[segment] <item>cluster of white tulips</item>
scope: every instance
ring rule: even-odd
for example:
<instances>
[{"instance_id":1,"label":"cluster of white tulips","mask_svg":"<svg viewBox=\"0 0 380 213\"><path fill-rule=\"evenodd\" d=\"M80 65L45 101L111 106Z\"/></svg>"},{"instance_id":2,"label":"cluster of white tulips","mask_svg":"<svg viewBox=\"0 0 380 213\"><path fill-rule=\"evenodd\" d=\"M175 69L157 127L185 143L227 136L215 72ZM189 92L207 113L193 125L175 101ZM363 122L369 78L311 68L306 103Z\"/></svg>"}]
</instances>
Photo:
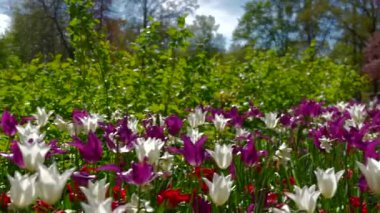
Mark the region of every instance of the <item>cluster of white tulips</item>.
<instances>
[{"instance_id":1,"label":"cluster of white tulips","mask_svg":"<svg viewBox=\"0 0 380 213\"><path fill-rule=\"evenodd\" d=\"M13 208L26 208L32 204L36 199L37 197L42 200L48 204L52 205L59 201L61 197L63 189L64 189L66 182L71 175L74 169L67 170L62 174L59 173L54 162L49 168L43 165L38 165L38 172L34 174L28 174L22 175L16 171L14 177L8 176L9 181L11 185L10 191L10 195L11 203Z\"/></svg>"},{"instance_id":2,"label":"cluster of white tulips","mask_svg":"<svg viewBox=\"0 0 380 213\"><path fill-rule=\"evenodd\" d=\"M317 200L322 193L324 198L329 199L333 198L337 190L338 182L342 176L344 172L343 170L335 173L334 168L330 168L324 171L319 168L314 172L317 178L319 192L314 184L310 187L304 186L301 190L301 188L295 185L295 194L287 192L285 193L288 197L294 201L299 211L305 211L311 213L315 211ZM369 158L366 166L359 162L356 163L364 176L371 191L375 194L380 194L380 161L377 161L371 158ZM290 211L288 206L284 206L280 209L274 208L271 210L276 213L285 213Z\"/></svg>"},{"instance_id":3,"label":"cluster of white tulips","mask_svg":"<svg viewBox=\"0 0 380 213\"><path fill-rule=\"evenodd\" d=\"M74 168L67 170L61 174L59 173L55 163L53 163L49 168L44 165L45 158L51 147L44 142L43 143L44 134L40 134L40 128L47 124L49 117L53 112L51 111L47 113L44 108L38 108L37 113L33 115L36 120L36 125L29 123L24 127L22 126L17 126L17 130L19 134L20 142L17 144L21 152L23 162L20 166L31 173L22 175L17 170L13 177L8 174L8 178L11 185L10 192L10 196L12 208L26 208L29 206L38 198L42 200L48 204L52 205L59 201L66 183L74 170Z\"/></svg>"}]
</instances>

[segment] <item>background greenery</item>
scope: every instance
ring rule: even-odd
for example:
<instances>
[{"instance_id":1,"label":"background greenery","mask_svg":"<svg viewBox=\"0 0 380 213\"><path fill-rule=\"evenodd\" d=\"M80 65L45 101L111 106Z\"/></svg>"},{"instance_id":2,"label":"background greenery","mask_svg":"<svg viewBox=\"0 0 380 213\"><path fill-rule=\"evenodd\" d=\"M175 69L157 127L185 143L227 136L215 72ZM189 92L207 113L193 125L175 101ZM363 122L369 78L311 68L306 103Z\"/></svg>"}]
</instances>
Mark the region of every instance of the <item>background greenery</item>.
<instances>
[{"instance_id":1,"label":"background greenery","mask_svg":"<svg viewBox=\"0 0 380 213\"><path fill-rule=\"evenodd\" d=\"M362 25L352 23L352 29L362 34L361 39L348 36L351 29L343 24L350 20L349 15L359 17L371 26L377 23L370 15L379 8L372 0L359 5L356 1L251 1L246 4L245 11L234 34L235 43L226 51L223 36L217 33L218 28L212 16L197 16L193 24L185 25L185 14L194 11L196 1L184 1L183 5L169 10L153 10L154 1L132 1L129 6L139 8L140 13L131 14L127 22L110 15L109 11L113 1L68 0L64 1L35 0L26 2L14 10L12 28L0 41L0 109L8 109L18 114L30 114L40 105L64 115L70 113L73 108L83 108L109 115L116 109L136 113L150 112L171 113L181 113L181 110L201 104L248 107L250 100L265 111L284 110L307 98L334 103L344 100L367 98L371 80L376 86L378 78L363 76L362 68L376 59L365 59L363 52L365 45L358 46L369 39L376 29L362 29ZM341 17L345 10L351 10L350 14ZM336 37L324 37L335 32ZM372 68L372 72L377 72L378 68Z\"/></svg>"}]
</instances>

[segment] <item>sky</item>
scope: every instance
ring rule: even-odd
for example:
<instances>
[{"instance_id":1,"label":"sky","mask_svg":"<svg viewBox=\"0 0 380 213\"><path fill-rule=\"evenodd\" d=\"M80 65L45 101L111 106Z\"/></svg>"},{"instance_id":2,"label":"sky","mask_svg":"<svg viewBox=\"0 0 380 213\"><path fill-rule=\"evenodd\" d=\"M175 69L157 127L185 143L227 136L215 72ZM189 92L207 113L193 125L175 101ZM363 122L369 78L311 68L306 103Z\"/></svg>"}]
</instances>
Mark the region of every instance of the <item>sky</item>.
<instances>
[{"instance_id":1,"label":"sky","mask_svg":"<svg viewBox=\"0 0 380 213\"><path fill-rule=\"evenodd\" d=\"M226 37L226 42L227 48L231 44L232 38L232 34L238 23L238 19L243 15L244 11L244 4L250 0L198 0L199 7L196 11L194 15L188 18L187 23L191 24L194 19L195 15L211 15L215 17L216 22L219 26L218 32L222 34Z\"/></svg>"},{"instance_id":2,"label":"sky","mask_svg":"<svg viewBox=\"0 0 380 213\"><path fill-rule=\"evenodd\" d=\"M196 10L194 15L188 17L186 21L189 25L193 22L195 15L211 15L215 17L216 22L219 26L218 32L224 35L226 38L227 47L231 44L233 31L236 27L238 23L238 19L241 17L244 12L243 6L250 0L198 0L199 8ZM0 0L0 34L3 34L10 24L11 20L9 16L11 4L15 4L19 0Z\"/></svg>"},{"instance_id":3,"label":"sky","mask_svg":"<svg viewBox=\"0 0 380 213\"><path fill-rule=\"evenodd\" d=\"M0 35L4 34L6 30L10 24L10 20L11 21L9 16L2 14L0 14Z\"/></svg>"}]
</instances>

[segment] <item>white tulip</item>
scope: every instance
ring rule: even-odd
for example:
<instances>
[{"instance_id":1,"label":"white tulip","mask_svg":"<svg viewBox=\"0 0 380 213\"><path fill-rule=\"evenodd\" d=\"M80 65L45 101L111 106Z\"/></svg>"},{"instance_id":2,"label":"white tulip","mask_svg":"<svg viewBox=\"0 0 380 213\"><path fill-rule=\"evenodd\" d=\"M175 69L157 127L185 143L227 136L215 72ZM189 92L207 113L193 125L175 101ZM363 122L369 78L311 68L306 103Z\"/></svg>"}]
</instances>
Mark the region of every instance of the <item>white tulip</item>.
<instances>
[{"instance_id":1,"label":"white tulip","mask_svg":"<svg viewBox=\"0 0 380 213\"><path fill-rule=\"evenodd\" d=\"M108 213L112 212L112 198L108 198L100 203L91 203L87 204L85 203L81 203L83 209L85 213Z\"/></svg>"},{"instance_id":2,"label":"white tulip","mask_svg":"<svg viewBox=\"0 0 380 213\"><path fill-rule=\"evenodd\" d=\"M287 146L284 142L279 148L275 153L275 157L276 159L280 159L283 163L286 163L291 160L291 154L292 148L287 147Z\"/></svg>"},{"instance_id":3,"label":"white tulip","mask_svg":"<svg viewBox=\"0 0 380 213\"><path fill-rule=\"evenodd\" d=\"M36 118L37 124L40 127L45 126L48 122L49 117L53 114L53 111L49 111L47 114L45 108L43 108L37 107L37 113L32 115L34 116L32 117Z\"/></svg>"},{"instance_id":4,"label":"white tulip","mask_svg":"<svg viewBox=\"0 0 380 213\"><path fill-rule=\"evenodd\" d=\"M285 204L286 205L283 205L280 209L278 208L274 208L274 207L269 209L270 211L268 212L277 213L289 213L291 212L289 206Z\"/></svg>"},{"instance_id":5,"label":"white tulip","mask_svg":"<svg viewBox=\"0 0 380 213\"><path fill-rule=\"evenodd\" d=\"M233 188L232 186L233 182L231 179L231 175L229 175L225 177L223 174L219 176L218 174L214 173L213 180L211 183L207 178L203 178L204 181L207 185L209 189L209 194L214 204L220 206L227 202L228 199Z\"/></svg>"},{"instance_id":6,"label":"white tulip","mask_svg":"<svg viewBox=\"0 0 380 213\"><path fill-rule=\"evenodd\" d=\"M37 192L40 199L51 205L55 204L56 202L60 200L62 193L63 190L65 186L66 182L71 175L74 170L74 168L67 170L61 175L58 171L55 163L54 163L48 168L43 165L40 165L38 169L39 177L37 184L36 183L37 188Z\"/></svg>"},{"instance_id":7,"label":"white tulip","mask_svg":"<svg viewBox=\"0 0 380 213\"><path fill-rule=\"evenodd\" d=\"M46 154L47 154L50 149L50 146L43 142L35 142L31 143L28 142L24 143L19 143L18 145L20 149L22 155L25 168L32 172L37 170L39 165L43 164L45 159Z\"/></svg>"},{"instance_id":8,"label":"white tulip","mask_svg":"<svg viewBox=\"0 0 380 213\"><path fill-rule=\"evenodd\" d=\"M54 124L61 130L68 131L71 136L74 136L75 134L75 128L73 123L65 121L61 116L57 115L54 121Z\"/></svg>"},{"instance_id":9,"label":"white tulip","mask_svg":"<svg viewBox=\"0 0 380 213\"><path fill-rule=\"evenodd\" d=\"M138 132L138 124L139 120L137 118L133 117L129 117L128 119L128 123L127 125L130 130L135 134L139 133Z\"/></svg>"},{"instance_id":10,"label":"white tulip","mask_svg":"<svg viewBox=\"0 0 380 213\"><path fill-rule=\"evenodd\" d=\"M221 114L215 114L215 117L213 121L214 125L217 130L221 132L222 131L224 130L226 125L229 120L232 120L227 118L226 118Z\"/></svg>"},{"instance_id":11,"label":"white tulip","mask_svg":"<svg viewBox=\"0 0 380 213\"><path fill-rule=\"evenodd\" d=\"M331 198L335 195L337 188L337 184L339 180L342 176L344 172L344 170L338 171L340 172L335 173L334 168L330 168L325 171L324 171L319 168L315 171L314 172L317 178L319 191L320 191L322 195L326 198Z\"/></svg>"},{"instance_id":12,"label":"white tulip","mask_svg":"<svg viewBox=\"0 0 380 213\"><path fill-rule=\"evenodd\" d=\"M136 194L132 194L132 196L130 202L125 205L125 212L130 213L135 213L142 212L140 213L148 212L152 212L155 210L150 206L150 202L139 198ZM140 209L137 208L140 206Z\"/></svg>"},{"instance_id":13,"label":"white tulip","mask_svg":"<svg viewBox=\"0 0 380 213\"><path fill-rule=\"evenodd\" d=\"M18 208L25 208L32 204L34 201L36 197L36 191L35 184L37 176L38 175L23 175L23 176L17 171L16 170L14 177L12 177L8 175L8 179L10 183L11 187L10 190L10 197L12 205L13 205Z\"/></svg>"},{"instance_id":14,"label":"white tulip","mask_svg":"<svg viewBox=\"0 0 380 213\"><path fill-rule=\"evenodd\" d=\"M23 143L30 143L39 142L43 141L45 134L40 134L39 126L35 126L31 124L28 122L26 126L24 127L20 125L17 125L16 127L20 137L20 142Z\"/></svg>"},{"instance_id":15,"label":"white tulip","mask_svg":"<svg viewBox=\"0 0 380 213\"><path fill-rule=\"evenodd\" d=\"M172 168L174 164L174 156L170 154L167 152L166 152L159 158L158 167L160 172L170 173L172 172Z\"/></svg>"},{"instance_id":16,"label":"white tulip","mask_svg":"<svg viewBox=\"0 0 380 213\"><path fill-rule=\"evenodd\" d=\"M109 185L109 183L106 184L106 179L103 179L94 183L90 181L87 187L88 188L80 186L81 191L83 192L86 197L87 200L90 205L94 204L99 204L105 201L106 199L106 193L108 189Z\"/></svg>"},{"instance_id":17,"label":"white tulip","mask_svg":"<svg viewBox=\"0 0 380 213\"><path fill-rule=\"evenodd\" d=\"M345 102L340 102L336 104L337 109L338 107L339 112L344 112L347 108L349 104Z\"/></svg>"},{"instance_id":18,"label":"white tulip","mask_svg":"<svg viewBox=\"0 0 380 213\"><path fill-rule=\"evenodd\" d=\"M312 213L315 211L317 200L320 194L320 192L319 191L315 191L316 186L312 185L309 189L306 185L302 189L297 186L295 186L295 194L287 192L285 192L286 195L295 202L297 207L299 211L305 211L308 213Z\"/></svg>"},{"instance_id":19,"label":"white tulip","mask_svg":"<svg viewBox=\"0 0 380 213\"><path fill-rule=\"evenodd\" d=\"M185 134L189 137L190 137L192 143L194 144L202 137L203 133L199 132L199 130L198 129L188 128L187 130L187 134Z\"/></svg>"},{"instance_id":20,"label":"white tulip","mask_svg":"<svg viewBox=\"0 0 380 213\"><path fill-rule=\"evenodd\" d=\"M331 121L332 120L332 116L335 114L332 112L326 112L322 113L320 117L321 117L326 121Z\"/></svg>"},{"instance_id":21,"label":"white tulip","mask_svg":"<svg viewBox=\"0 0 380 213\"><path fill-rule=\"evenodd\" d=\"M219 168L224 169L228 168L230 165L232 161L233 156L232 151L232 144L226 145L215 144L215 149L214 151L208 150L208 151L210 154L214 159Z\"/></svg>"},{"instance_id":22,"label":"white tulip","mask_svg":"<svg viewBox=\"0 0 380 213\"><path fill-rule=\"evenodd\" d=\"M348 108L347 110L349 113L351 118L354 122L355 123L360 124L358 123L363 123L365 119L367 114L365 110L365 105L361 104L355 104Z\"/></svg>"},{"instance_id":23,"label":"white tulip","mask_svg":"<svg viewBox=\"0 0 380 213\"><path fill-rule=\"evenodd\" d=\"M372 192L378 195L380 194L380 161L376 161L376 160L372 158L368 158L366 166L359 162L357 162L357 164L363 175L364 175L368 185Z\"/></svg>"},{"instance_id":24,"label":"white tulip","mask_svg":"<svg viewBox=\"0 0 380 213\"><path fill-rule=\"evenodd\" d=\"M331 153L330 152L332 149L332 141L334 141L329 138L324 137L326 136L321 136L323 137L319 138L320 144L320 148L325 150L327 153Z\"/></svg>"},{"instance_id":25,"label":"white tulip","mask_svg":"<svg viewBox=\"0 0 380 213\"><path fill-rule=\"evenodd\" d=\"M83 125L83 128L86 133L89 133L90 131L95 132L98 126L98 122L99 122L103 121L103 117L99 115L95 114L92 114L90 115L80 119Z\"/></svg>"},{"instance_id":26,"label":"white tulip","mask_svg":"<svg viewBox=\"0 0 380 213\"><path fill-rule=\"evenodd\" d=\"M137 155L137 157L141 163L144 159L147 156L149 163L153 164L157 163L160 157L160 153L163 146L164 146L164 142L159 139L153 138L143 139L145 138L138 138L135 144L135 148Z\"/></svg>"},{"instance_id":27,"label":"white tulip","mask_svg":"<svg viewBox=\"0 0 380 213\"><path fill-rule=\"evenodd\" d=\"M198 108L195 108L195 112L189 114L187 118L187 119L189 123L190 127L194 129L201 125L205 123L205 120L207 112L203 112L201 108L200 107L196 107Z\"/></svg>"},{"instance_id":28,"label":"white tulip","mask_svg":"<svg viewBox=\"0 0 380 213\"><path fill-rule=\"evenodd\" d=\"M249 131L245 129L240 127L236 127L236 136L234 137L248 137L250 133Z\"/></svg>"},{"instance_id":29,"label":"white tulip","mask_svg":"<svg viewBox=\"0 0 380 213\"><path fill-rule=\"evenodd\" d=\"M279 120L279 118L277 118L277 113L271 112L273 113L266 113L264 118L261 118L261 119L265 124L268 128L273 129L276 127Z\"/></svg>"}]
</instances>

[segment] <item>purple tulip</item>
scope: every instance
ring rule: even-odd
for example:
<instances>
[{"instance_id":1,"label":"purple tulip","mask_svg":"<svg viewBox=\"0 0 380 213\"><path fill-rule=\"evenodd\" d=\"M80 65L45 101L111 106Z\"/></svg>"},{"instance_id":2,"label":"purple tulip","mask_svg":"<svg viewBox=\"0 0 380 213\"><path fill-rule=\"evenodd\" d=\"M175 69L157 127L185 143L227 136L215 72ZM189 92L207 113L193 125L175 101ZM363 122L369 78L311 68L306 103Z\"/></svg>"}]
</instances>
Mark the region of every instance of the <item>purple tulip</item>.
<instances>
[{"instance_id":1,"label":"purple tulip","mask_svg":"<svg viewBox=\"0 0 380 213\"><path fill-rule=\"evenodd\" d=\"M361 175L358 181L358 185L360 192L368 192L369 189L368 186L366 179L364 175Z\"/></svg>"},{"instance_id":2,"label":"purple tulip","mask_svg":"<svg viewBox=\"0 0 380 213\"><path fill-rule=\"evenodd\" d=\"M82 119L88 116L89 115L87 111L83 110L75 109L72 111L72 118L73 122L77 125L82 125L82 123L81 119Z\"/></svg>"},{"instance_id":3,"label":"purple tulip","mask_svg":"<svg viewBox=\"0 0 380 213\"><path fill-rule=\"evenodd\" d=\"M126 117L119 121L119 122L116 128L115 129L117 130L117 134L120 140L121 141L126 144L129 145L129 144L133 144L133 141L135 141L137 137L137 135L128 127L128 123L131 121L128 121L128 117Z\"/></svg>"},{"instance_id":4,"label":"purple tulip","mask_svg":"<svg viewBox=\"0 0 380 213\"><path fill-rule=\"evenodd\" d=\"M145 161L132 164L132 168L123 174L123 177L126 182L130 184L139 185L144 185L150 183L156 176L153 170L153 166L151 165L145 160Z\"/></svg>"},{"instance_id":5,"label":"purple tulip","mask_svg":"<svg viewBox=\"0 0 380 213\"><path fill-rule=\"evenodd\" d=\"M263 113L255 106L254 107L254 103L252 101L248 104L250 105L249 110L245 113L245 117L247 117L258 118L263 117Z\"/></svg>"},{"instance_id":6,"label":"purple tulip","mask_svg":"<svg viewBox=\"0 0 380 213\"><path fill-rule=\"evenodd\" d=\"M96 177L96 175L92 175L85 171L74 171L71 177L73 181L77 184L81 186L87 186L89 181L91 181L95 179Z\"/></svg>"},{"instance_id":7,"label":"purple tulip","mask_svg":"<svg viewBox=\"0 0 380 213\"><path fill-rule=\"evenodd\" d=\"M21 118L20 125L23 125L29 122L36 120L37 119L33 116L24 116Z\"/></svg>"},{"instance_id":8,"label":"purple tulip","mask_svg":"<svg viewBox=\"0 0 380 213\"><path fill-rule=\"evenodd\" d=\"M11 145L10 149L13 154L12 159L13 163L20 167L20 168L24 168L24 163L22 154L17 142L15 141L13 141Z\"/></svg>"},{"instance_id":9,"label":"purple tulip","mask_svg":"<svg viewBox=\"0 0 380 213\"><path fill-rule=\"evenodd\" d=\"M241 127L243 124L245 119L244 116L240 115L238 110L237 107L233 107L228 111L226 112L226 116L224 117L231 119L231 121L230 121L233 126L237 127Z\"/></svg>"},{"instance_id":10,"label":"purple tulip","mask_svg":"<svg viewBox=\"0 0 380 213\"><path fill-rule=\"evenodd\" d=\"M14 136L17 132L16 126L17 124L17 120L6 110L4 110L2 115L0 123L0 127L1 127L4 133L5 134L9 136Z\"/></svg>"},{"instance_id":11,"label":"purple tulip","mask_svg":"<svg viewBox=\"0 0 380 213\"><path fill-rule=\"evenodd\" d=\"M164 131L163 127L159 126L150 126L146 128L146 135L145 133L146 138L155 138L163 140L161 141L165 141L165 139Z\"/></svg>"},{"instance_id":12,"label":"purple tulip","mask_svg":"<svg viewBox=\"0 0 380 213\"><path fill-rule=\"evenodd\" d=\"M279 121L283 126L288 127L292 127L292 124L294 124L294 122L292 122L292 118L290 114L288 113L286 113L282 115L281 116L279 120Z\"/></svg>"},{"instance_id":13,"label":"purple tulip","mask_svg":"<svg viewBox=\"0 0 380 213\"><path fill-rule=\"evenodd\" d=\"M122 169L125 165L125 163L124 162L120 162L120 165L112 164L108 164L101 166L96 169L98 171L110 171L115 172L116 176L115 180L115 184L118 186L120 186L123 181L124 177L122 173Z\"/></svg>"},{"instance_id":14,"label":"purple tulip","mask_svg":"<svg viewBox=\"0 0 380 213\"><path fill-rule=\"evenodd\" d=\"M182 139L184 143L184 148L180 151L181 153L184 157L187 162L192 166L196 167L200 166L203 162L206 156L206 154L205 150L203 146L207 139L207 136L203 135L197 142L193 143L190 138L191 137L186 136L182 136Z\"/></svg>"},{"instance_id":15,"label":"purple tulip","mask_svg":"<svg viewBox=\"0 0 380 213\"><path fill-rule=\"evenodd\" d=\"M236 168L234 162L232 162L228 169L230 174L231 174L232 179L235 180L236 178Z\"/></svg>"},{"instance_id":16,"label":"purple tulip","mask_svg":"<svg viewBox=\"0 0 380 213\"><path fill-rule=\"evenodd\" d=\"M73 142L69 144L79 149L79 151L81 155L85 161L91 163L96 162L100 160L102 156L102 144L101 142L91 130L88 135L88 141L87 143L83 143L80 139L79 137L74 136L73 138Z\"/></svg>"},{"instance_id":17,"label":"purple tulip","mask_svg":"<svg viewBox=\"0 0 380 213\"><path fill-rule=\"evenodd\" d=\"M253 213L255 208L255 204L251 203L253 204L250 204L247 208L246 213Z\"/></svg>"},{"instance_id":18,"label":"purple tulip","mask_svg":"<svg viewBox=\"0 0 380 213\"><path fill-rule=\"evenodd\" d=\"M250 137L247 139L248 143L242 148L241 153L241 159L246 165L251 166L255 165L256 162L258 162L260 155L260 153L256 151L255 145L254 141L252 137Z\"/></svg>"},{"instance_id":19,"label":"purple tulip","mask_svg":"<svg viewBox=\"0 0 380 213\"><path fill-rule=\"evenodd\" d=\"M328 129L332 139L343 140L343 137L345 133L346 132L348 131L344 129L344 126L346 118L345 117L341 117L336 120L328 122Z\"/></svg>"},{"instance_id":20,"label":"purple tulip","mask_svg":"<svg viewBox=\"0 0 380 213\"><path fill-rule=\"evenodd\" d=\"M50 149L48 153L47 154L47 158L48 158L55 155L60 154L66 154L67 152L68 151L64 150L58 146L58 140L55 139L55 140L50 141L49 145L50 147Z\"/></svg>"},{"instance_id":21,"label":"purple tulip","mask_svg":"<svg viewBox=\"0 0 380 213\"><path fill-rule=\"evenodd\" d=\"M24 163L21 151L18 145L18 142L16 141L12 141L11 144L10 149L11 153L0 153L0 156L7 158L9 160L10 160L16 165L21 168L24 168Z\"/></svg>"},{"instance_id":22,"label":"purple tulip","mask_svg":"<svg viewBox=\"0 0 380 213\"><path fill-rule=\"evenodd\" d=\"M324 137L327 138L328 138L328 133L326 127L323 126L323 127L315 129L311 129L309 133L309 137L313 138L314 144L318 149L322 151L324 149L321 147L321 143L320 139Z\"/></svg>"},{"instance_id":23,"label":"purple tulip","mask_svg":"<svg viewBox=\"0 0 380 213\"><path fill-rule=\"evenodd\" d=\"M192 205L194 213L210 213L212 212L212 208L211 203L207 202L206 200L201 197L197 195L194 195L193 198L193 203Z\"/></svg>"},{"instance_id":24,"label":"purple tulip","mask_svg":"<svg viewBox=\"0 0 380 213\"><path fill-rule=\"evenodd\" d=\"M177 116L176 115L172 115L168 117L167 117L165 121L165 123L167 127L169 134L176 136L180 131L183 125L183 121Z\"/></svg>"},{"instance_id":25,"label":"purple tulip","mask_svg":"<svg viewBox=\"0 0 380 213\"><path fill-rule=\"evenodd\" d=\"M367 129L368 128L364 127L360 129L352 128L351 127L349 131L345 131L344 137L350 146L357 148L361 150L365 150L366 146L366 142L364 141L364 137L367 133Z\"/></svg>"},{"instance_id":26,"label":"purple tulip","mask_svg":"<svg viewBox=\"0 0 380 213\"><path fill-rule=\"evenodd\" d=\"M102 166L101 166L96 169L98 171L112 171L116 173L120 173L122 172L122 168L119 166L115 164L107 164Z\"/></svg>"},{"instance_id":27,"label":"purple tulip","mask_svg":"<svg viewBox=\"0 0 380 213\"><path fill-rule=\"evenodd\" d=\"M296 116L309 117L314 117L320 115L322 112L322 106L321 108L322 103L318 103L312 100L303 100L299 105L295 107L294 111Z\"/></svg>"},{"instance_id":28,"label":"purple tulip","mask_svg":"<svg viewBox=\"0 0 380 213\"><path fill-rule=\"evenodd\" d=\"M116 129L115 128L112 124L101 124L100 126L103 130L104 132L103 137L105 140L107 146L109 150L115 150L117 145L116 144L111 138L111 135L115 133Z\"/></svg>"},{"instance_id":29,"label":"purple tulip","mask_svg":"<svg viewBox=\"0 0 380 213\"><path fill-rule=\"evenodd\" d=\"M378 147L380 147L380 139L376 138L378 139L371 140L370 142L366 142L366 147L364 151L365 162L367 162L367 159L370 158L376 159L379 160L380 158L380 154L377 150Z\"/></svg>"}]
</instances>

